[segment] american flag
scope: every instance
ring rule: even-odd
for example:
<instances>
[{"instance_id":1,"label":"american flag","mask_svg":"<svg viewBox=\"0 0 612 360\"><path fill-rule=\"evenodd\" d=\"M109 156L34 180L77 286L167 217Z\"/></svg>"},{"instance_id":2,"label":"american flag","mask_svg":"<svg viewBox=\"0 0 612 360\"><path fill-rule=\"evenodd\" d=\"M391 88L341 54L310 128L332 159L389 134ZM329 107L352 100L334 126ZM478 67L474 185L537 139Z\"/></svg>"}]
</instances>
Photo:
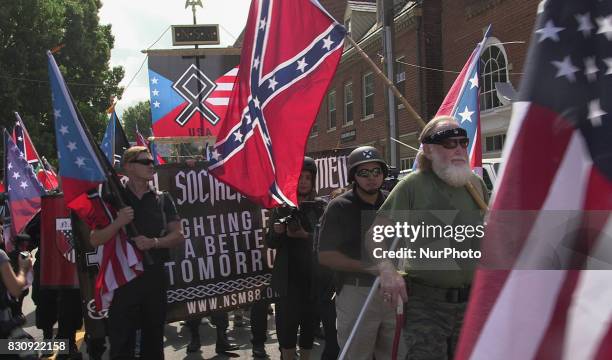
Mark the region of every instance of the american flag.
<instances>
[{"instance_id":1,"label":"american flag","mask_svg":"<svg viewBox=\"0 0 612 360\"><path fill-rule=\"evenodd\" d=\"M212 150L209 169L219 179L265 207L273 207L284 203L295 206L297 199L296 190L307 138L329 84L333 77L342 52L345 29L326 12L316 0L253 0L248 18L237 81L232 93L227 114L217 137L217 142Z\"/></svg>"},{"instance_id":2,"label":"american flag","mask_svg":"<svg viewBox=\"0 0 612 360\"><path fill-rule=\"evenodd\" d=\"M612 359L612 274L611 270L612 218L612 98L606 94L612 86L612 1L576 1L550 0L539 3L539 14L527 59L518 99L514 104L513 115L503 156L505 160L497 190L493 196L483 248L487 264L500 265L504 260L509 267L477 271L456 358L458 359Z\"/></svg>"}]
</instances>

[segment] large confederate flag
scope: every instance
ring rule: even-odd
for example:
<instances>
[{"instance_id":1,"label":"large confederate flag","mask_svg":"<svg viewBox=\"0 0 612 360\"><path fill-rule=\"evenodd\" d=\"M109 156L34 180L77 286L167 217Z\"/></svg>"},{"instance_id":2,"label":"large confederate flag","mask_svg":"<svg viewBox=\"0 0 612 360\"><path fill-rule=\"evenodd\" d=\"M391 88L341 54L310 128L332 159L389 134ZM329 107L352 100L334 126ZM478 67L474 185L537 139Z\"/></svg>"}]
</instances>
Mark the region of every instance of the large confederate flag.
<instances>
[{"instance_id":1,"label":"large confederate flag","mask_svg":"<svg viewBox=\"0 0 612 360\"><path fill-rule=\"evenodd\" d=\"M227 114L212 151L210 168L215 176L263 206L270 207L285 203L292 205L297 203L296 187L300 172L307 138L329 84L333 77L342 52L345 29L339 24L314 0L281 1L277 0L253 0L246 28L237 83L233 90Z\"/></svg>"}]
</instances>

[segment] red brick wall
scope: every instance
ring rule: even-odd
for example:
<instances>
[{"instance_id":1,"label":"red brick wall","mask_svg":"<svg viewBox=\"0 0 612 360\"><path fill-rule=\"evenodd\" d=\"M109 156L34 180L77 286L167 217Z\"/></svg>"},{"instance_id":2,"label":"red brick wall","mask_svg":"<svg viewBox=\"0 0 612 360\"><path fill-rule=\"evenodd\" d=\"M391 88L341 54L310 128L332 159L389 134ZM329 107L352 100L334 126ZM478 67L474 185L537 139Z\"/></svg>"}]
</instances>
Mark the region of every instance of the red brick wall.
<instances>
[{"instance_id":1,"label":"red brick wall","mask_svg":"<svg viewBox=\"0 0 612 360\"><path fill-rule=\"evenodd\" d=\"M524 44L510 44L504 45L508 59L508 63L512 64L512 69L509 73L512 84L517 88L520 82L520 78L532 31L535 21L536 12L539 0L523 0L519 1L503 0L443 0L442 21L442 31L444 35L442 41L442 46L444 50L443 63L444 69L459 71L463 66L473 48L482 38L484 30L488 24L492 24L492 35L502 42L517 41L524 41ZM449 89L456 75L446 73L444 77L444 93ZM480 13L476 12L480 9Z\"/></svg>"},{"instance_id":2,"label":"red brick wall","mask_svg":"<svg viewBox=\"0 0 612 360\"><path fill-rule=\"evenodd\" d=\"M395 39L395 58L403 57L405 62L431 68L457 71L461 69L477 42L481 40L485 26L492 23L492 35L502 41L525 41L525 44L509 44L504 46L511 66L510 80L517 89L527 50L539 0L514 1L510 0L428 0L423 2L421 32L417 31L418 23L414 23L407 28L396 30ZM342 62L330 87L336 90L336 130L327 132L327 99L323 103L317 119L319 129L318 136L309 139L307 151L317 151L340 147L356 146L372 142L382 151L387 151L388 124L385 103L386 91L381 80L375 78L375 118L362 121L362 75L371 70L357 54ZM426 120L434 115L455 78L456 74L406 66L406 98L418 114ZM344 115L343 102L343 86L349 79L353 81L354 125L342 127ZM418 132L421 128L409 119L405 108L397 111L399 134ZM346 7L346 0L321 0L322 4L341 21ZM363 50L380 65L381 42L378 40ZM356 129L356 140L340 144L340 134Z\"/></svg>"}]
</instances>

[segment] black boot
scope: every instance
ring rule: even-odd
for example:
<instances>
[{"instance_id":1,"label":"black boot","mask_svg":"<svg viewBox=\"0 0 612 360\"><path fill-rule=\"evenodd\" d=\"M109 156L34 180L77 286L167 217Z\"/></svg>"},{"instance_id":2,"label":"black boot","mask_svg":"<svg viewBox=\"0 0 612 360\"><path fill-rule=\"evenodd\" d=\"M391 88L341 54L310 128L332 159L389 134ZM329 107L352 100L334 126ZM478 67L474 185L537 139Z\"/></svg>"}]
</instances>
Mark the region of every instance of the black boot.
<instances>
[{"instance_id":1,"label":"black boot","mask_svg":"<svg viewBox=\"0 0 612 360\"><path fill-rule=\"evenodd\" d=\"M198 327L190 326L188 327L190 332L191 338L190 342L187 347L187 353L192 353L201 351L200 350L201 344L199 330L199 325L198 323Z\"/></svg>"},{"instance_id":2,"label":"black boot","mask_svg":"<svg viewBox=\"0 0 612 360\"><path fill-rule=\"evenodd\" d=\"M216 332L217 330L217 338L215 350L217 354L222 354L228 352L237 350L239 347L238 345L230 343L227 337L226 330L221 328L217 327Z\"/></svg>"}]
</instances>

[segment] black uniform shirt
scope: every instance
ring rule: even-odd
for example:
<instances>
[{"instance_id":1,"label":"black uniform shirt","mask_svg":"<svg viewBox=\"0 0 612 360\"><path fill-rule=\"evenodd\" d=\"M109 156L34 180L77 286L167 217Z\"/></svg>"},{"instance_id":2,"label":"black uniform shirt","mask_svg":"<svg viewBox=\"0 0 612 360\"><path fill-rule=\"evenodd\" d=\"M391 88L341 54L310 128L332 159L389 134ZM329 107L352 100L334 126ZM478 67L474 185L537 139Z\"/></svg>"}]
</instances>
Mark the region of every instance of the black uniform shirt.
<instances>
[{"instance_id":1,"label":"black uniform shirt","mask_svg":"<svg viewBox=\"0 0 612 360\"><path fill-rule=\"evenodd\" d=\"M365 245L363 240L367 231L375 219L376 211L383 203L387 196L387 192L380 192L374 205L364 202L353 189L332 200L329 204L322 219L321 224L319 246L320 251L338 251L355 260L366 261L368 258L365 253ZM373 278L373 276L365 273L355 273L350 276L361 278ZM339 273L340 277L346 277L349 273Z\"/></svg>"},{"instance_id":2,"label":"black uniform shirt","mask_svg":"<svg viewBox=\"0 0 612 360\"><path fill-rule=\"evenodd\" d=\"M150 238L165 236L164 229L167 233L167 225L164 227L161 205L162 197L164 197L163 202L163 208L166 218L166 224L173 221L180 221L173 199L168 193L158 193L151 189L147 192L139 199L133 194L129 188L126 188L127 200L128 204L134 209L134 218L133 222L140 235L143 235ZM149 250L156 264L161 264L169 258L169 251L165 248L153 249Z\"/></svg>"}]
</instances>

